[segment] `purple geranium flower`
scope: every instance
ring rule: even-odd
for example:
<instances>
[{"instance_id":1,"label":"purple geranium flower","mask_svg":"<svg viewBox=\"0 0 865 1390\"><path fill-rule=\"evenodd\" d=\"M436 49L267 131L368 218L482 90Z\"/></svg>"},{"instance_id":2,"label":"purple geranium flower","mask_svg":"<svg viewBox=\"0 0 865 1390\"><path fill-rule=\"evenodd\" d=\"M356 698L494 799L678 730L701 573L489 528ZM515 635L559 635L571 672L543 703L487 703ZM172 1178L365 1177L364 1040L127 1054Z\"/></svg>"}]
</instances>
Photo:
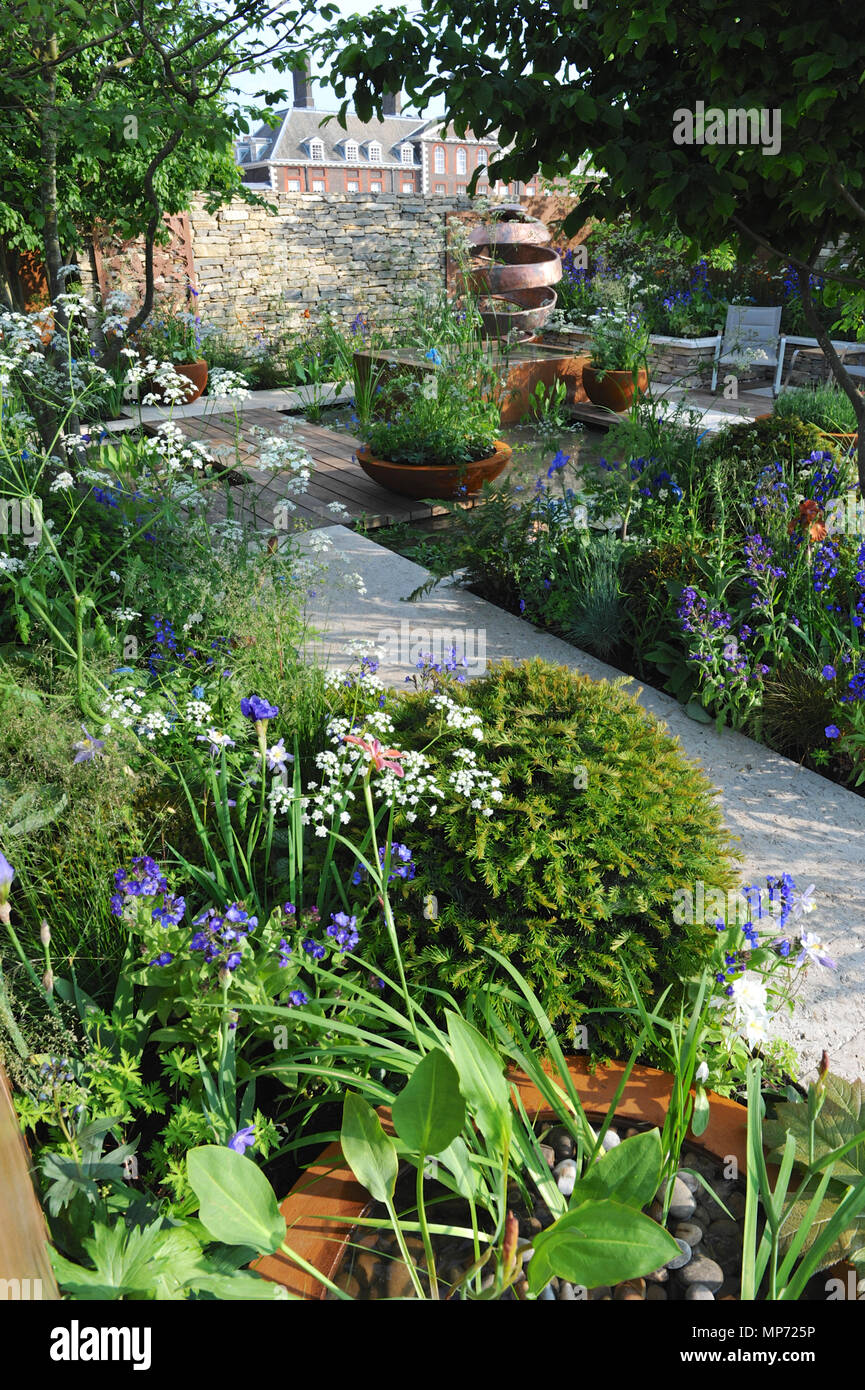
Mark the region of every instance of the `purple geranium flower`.
<instances>
[{"instance_id":1,"label":"purple geranium flower","mask_svg":"<svg viewBox=\"0 0 865 1390\"><path fill-rule=\"evenodd\" d=\"M253 1147L255 1143L255 1125L249 1125L233 1134L228 1143L229 1148L240 1154L244 1154L247 1148Z\"/></svg>"}]
</instances>

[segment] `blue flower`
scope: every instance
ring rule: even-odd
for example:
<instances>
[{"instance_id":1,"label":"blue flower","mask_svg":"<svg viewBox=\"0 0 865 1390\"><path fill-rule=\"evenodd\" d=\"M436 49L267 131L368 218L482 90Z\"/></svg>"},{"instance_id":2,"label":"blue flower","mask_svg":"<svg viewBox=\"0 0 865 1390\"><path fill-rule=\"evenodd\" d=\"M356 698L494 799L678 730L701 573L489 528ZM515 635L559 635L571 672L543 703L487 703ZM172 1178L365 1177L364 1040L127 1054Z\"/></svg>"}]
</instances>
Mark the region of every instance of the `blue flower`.
<instances>
[{"instance_id":1,"label":"blue flower","mask_svg":"<svg viewBox=\"0 0 865 1390\"><path fill-rule=\"evenodd\" d=\"M229 1148L240 1154L244 1154L247 1148L253 1147L255 1143L255 1125L250 1125L234 1133L228 1142Z\"/></svg>"},{"instance_id":2,"label":"blue flower","mask_svg":"<svg viewBox=\"0 0 865 1390\"><path fill-rule=\"evenodd\" d=\"M554 457L547 472L547 477L552 478L556 472L564 469L571 457L559 449Z\"/></svg>"},{"instance_id":3,"label":"blue flower","mask_svg":"<svg viewBox=\"0 0 865 1390\"><path fill-rule=\"evenodd\" d=\"M310 938L305 938L302 944L303 949L315 959L322 960L326 954L324 946Z\"/></svg>"},{"instance_id":4,"label":"blue flower","mask_svg":"<svg viewBox=\"0 0 865 1390\"><path fill-rule=\"evenodd\" d=\"M442 359L437 349L434 347L425 353L425 359L430 361L437 365L441 365Z\"/></svg>"},{"instance_id":5,"label":"blue flower","mask_svg":"<svg viewBox=\"0 0 865 1390\"><path fill-rule=\"evenodd\" d=\"M270 704L257 694L241 700L241 712L244 716L257 722L268 720L275 717L279 714L279 707Z\"/></svg>"},{"instance_id":6,"label":"blue flower","mask_svg":"<svg viewBox=\"0 0 865 1390\"><path fill-rule=\"evenodd\" d=\"M822 668L822 677L827 681L835 680L836 675L836 668L829 663Z\"/></svg>"},{"instance_id":7,"label":"blue flower","mask_svg":"<svg viewBox=\"0 0 865 1390\"><path fill-rule=\"evenodd\" d=\"M836 739L840 737L840 729L835 724L831 724L826 726L824 731L825 735L828 739Z\"/></svg>"},{"instance_id":8,"label":"blue flower","mask_svg":"<svg viewBox=\"0 0 865 1390\"><path fill-rule=\"evenodd\" d=\"M290 1006L301 1006L309 1002L308 996L303 991L298 989L291 992L288 997Z\"/></svg>"},{"instance_id":9,"label":"blue flower","mask_svg":"<svg viewBox=\"0 0 865 1390\"><path fill-rule=\"evenodd\" d=\"M10 887L15 875L14 869L0 850L0 904L5 904L8 900Z\"/></svg>"}]
</instances>

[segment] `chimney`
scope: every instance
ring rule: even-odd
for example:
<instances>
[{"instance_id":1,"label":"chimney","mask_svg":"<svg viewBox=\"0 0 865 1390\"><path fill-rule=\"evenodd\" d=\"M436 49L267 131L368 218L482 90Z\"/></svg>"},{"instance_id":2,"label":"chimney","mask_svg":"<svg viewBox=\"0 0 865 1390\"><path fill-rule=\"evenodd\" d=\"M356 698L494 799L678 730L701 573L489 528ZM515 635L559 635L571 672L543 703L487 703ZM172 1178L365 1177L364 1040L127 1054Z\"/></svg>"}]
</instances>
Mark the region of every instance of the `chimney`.
<instances>
[{"instance_id":1,"label":"chimney","mask_svg":"<svg viewBox=\"0 0 865 1390\"><path fill-rule=\"evenodd\" d=\"M308 57L304 56L302 69L293 71L293 104L294 108L314 109L314 101L311 88L311 82Z\"/></svg>"},{"instance_id":2,"label":"chimney","mask_svg":"<svg viewBox=\"0 0 865 1390\"><path fill-rule=\"evenodd\" d=\"M382 106L383 116L399 116L401 108L401 97L400 93L387 93L383 95Z\"/></svg>"}]
</instances>

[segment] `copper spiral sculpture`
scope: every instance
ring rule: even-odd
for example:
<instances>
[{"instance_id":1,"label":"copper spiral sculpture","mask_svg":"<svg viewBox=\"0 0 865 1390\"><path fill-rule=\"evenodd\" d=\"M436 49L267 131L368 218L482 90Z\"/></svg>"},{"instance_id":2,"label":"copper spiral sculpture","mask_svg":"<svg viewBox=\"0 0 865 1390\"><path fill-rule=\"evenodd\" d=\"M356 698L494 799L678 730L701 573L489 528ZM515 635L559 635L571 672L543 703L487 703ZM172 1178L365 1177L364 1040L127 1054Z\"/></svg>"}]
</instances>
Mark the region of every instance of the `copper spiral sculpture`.
<instances>
[{"instance_id":1,"label":"copper spiral sculpture","mask_svg":"<svg viewBox=\"0 0 865 1390\"><path fill-rule=\"evenodd\" d=\"M560 280L562 273L561 257L550 244L551 234L543 222L528 216L520 206L505 206L493 222L474 228L469 235L471 266L465 278L466 289L482 298L502 302L501 310L497 306L480 309L484 335L488 338L520 337L531 336L543 326L556 306L557 296L553 286Z\"/></svg>"}]
</instances>

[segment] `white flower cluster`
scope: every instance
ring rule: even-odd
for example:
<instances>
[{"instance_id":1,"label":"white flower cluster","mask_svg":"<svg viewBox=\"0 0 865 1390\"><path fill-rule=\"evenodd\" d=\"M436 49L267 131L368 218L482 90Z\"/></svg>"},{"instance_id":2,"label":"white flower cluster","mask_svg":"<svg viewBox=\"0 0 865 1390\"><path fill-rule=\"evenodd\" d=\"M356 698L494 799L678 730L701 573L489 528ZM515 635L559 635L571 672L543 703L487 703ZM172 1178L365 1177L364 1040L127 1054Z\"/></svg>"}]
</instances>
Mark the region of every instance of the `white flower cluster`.
<instances>
[{"instance_id":1,"label":"white flower cluster","mask_svg":"<svg viewBox=\"0 0 865 1390\"><path fill-rule=\"evenodd\" d=\"M734 1023L741 1031L751 1047L767 1042L769 1035L769 1012L766 986L758 976L743 974L731 983L732 993L729 997Z\"/></svg>"},{"instance_id":2,"label":"white flower cluster","mask_svg":"<svg viewBox=\"0 0 865 1390\"><path fill-rule=\"evenodd\" d=\"M286 481L289 491L295 493L302 493L309 484L314 466L307 450L294 439L291 426L285 426L279 434L271 434L264 430L255 428L252 432L260 442L258 453L258 466L262 469L289 475Z\"/></svg>"},{"instance_id":3,"label":"white flower cluster","mask_svg":"<svg viewBox=\"0 0 865 1390\"><path fill-rule=\"evenodd\" d=\"M498 777L477 766L477 759L474 751L466 748L456 749L453 755L457 765L451 776L452 786L458 794L468 800L472 809L479 810L484 816L491 817L495 808L487 802L496 803L502 801L501 782Z\"/></svg>"},{"instance_id":4,"label":"white flower cluster","mask_svg":"<svg viewBox=\"0 0 865 1390\"><path fill-rule=\"evenodd\" d=\"M102 711L108 720L103 728L103 733L110 733L112 729L112 721L121 727L134 729L139 737L154 741L157 735L168 735L172 729L172 723L162 711L157 709L145 710L143 702L148 699L148 692L138 687L128 686L111 693L102 706Z\"/></svg>"},{"instance_id":5,"label":"white flower cluster","mask_svg":"<svg viewBox=\"0 0 865 1390\"><path fill-rule=\"evenodd\" d=\"M195 392L196 388L188 378L176 372L172 363L167 361L160 362L152 356L143 361L132 362L127 373L127 383L132 386L153 382L158 388L159 394L150 391L141 398L141 404L146 405L181 404L190 398Z\"/></svg>"},{"instance_id":6,"label":"white flower cluster","mask_svg":"<svg viewBox=\"0 0 865 1390\"><path fill-rule=\"evenodd\" d=\"M74 480L71 473L64 470L54 479L49 488L50 493L68 490L74 486Z\"/></svg>"},{"instance_id":7,"label":"white flower cluster","mask_svg":"<svg viewBox=\"0 0 865 1390\"><path fill-rule=\"evenodd\" d=\"M199 728L203 727L206 721L212 713L212 706L207 702L200 699L191 699L186 703L185 712L187 720Z\"/></svg>"},{"instance_id":8,"label":"white flower cluster","mask_svg":"<svg viewBox=\"0 0 865 1390\"><path fill-rule=\"evenodd\" d=\"M188 468L198 471L214 461L212 455L203 443L189 439L179 426L170 421L164 421L158 428L154 437L148 440L146 446L147 452L157 471L165 468L172 473L184 471Z\"/></svg>"},{"instance_id":9,"label":"white flower cluster","mask_svg":"<svg viewBox=\"0 0 865 1390\"><path fill-rule=\"evenodd\" d=\"M19 558L7 555L0 555L0 572L4 571L10 573L19 572L25 568L25 562Z\"/></svg>"},{"instance_id":10,"label":"white flower cluster","mask_svg":"<svg viewBox=\"0 0 865 1390\"><path fill-rule=\"evenodd\" d=\"M436 694L431 697L430 703L443 712L445 727L459 731L466 731L474 738L479 741L483 739L483 723L482 718L478 712L468 706L459 704L446 694Z\"/></svg>"},{"instance_id":11,"label":"white flower cluster","mask_svg":"<svg viewBox=\"0 0 865 1390\"><path fill-rule=\"evenodd\" d=\"M248 399L251 393L246 379L239 373L223 368L213 368L208 375L208 394L210 398L243 400Z\"/></svg>"}]
</instances>

